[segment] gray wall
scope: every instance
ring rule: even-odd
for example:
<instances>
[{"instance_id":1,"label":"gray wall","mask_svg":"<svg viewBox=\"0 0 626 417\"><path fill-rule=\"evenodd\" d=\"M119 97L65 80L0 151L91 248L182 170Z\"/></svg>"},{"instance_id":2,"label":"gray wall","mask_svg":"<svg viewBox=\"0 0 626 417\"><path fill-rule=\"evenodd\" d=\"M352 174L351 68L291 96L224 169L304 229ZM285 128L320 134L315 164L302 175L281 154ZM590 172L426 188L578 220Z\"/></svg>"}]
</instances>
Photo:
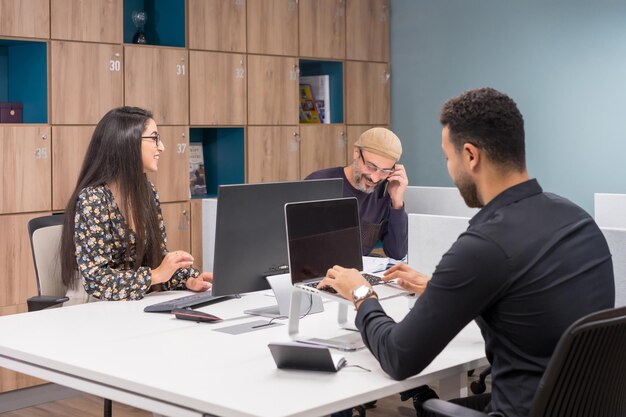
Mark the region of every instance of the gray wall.
<instances>
[{"instance_id":1,"label":"gray wall","mask_svg":"<svg viewBox=\"0 0 626 417\"><path fill-rule=\"evenodd\" d=\"M626 1L588 0L547 1L543 0L391 0L392 127L403 141L404 151L402 161L407 167L411 185L451 186L441 151L441 128L438 122L438 111L446 99L472 88L491 86L511 96L517 103L525 119L527 163L530 176L538 178L544 189L567 197L593 214L593 192L626 193Z\"/></svg>"}]
</instances>

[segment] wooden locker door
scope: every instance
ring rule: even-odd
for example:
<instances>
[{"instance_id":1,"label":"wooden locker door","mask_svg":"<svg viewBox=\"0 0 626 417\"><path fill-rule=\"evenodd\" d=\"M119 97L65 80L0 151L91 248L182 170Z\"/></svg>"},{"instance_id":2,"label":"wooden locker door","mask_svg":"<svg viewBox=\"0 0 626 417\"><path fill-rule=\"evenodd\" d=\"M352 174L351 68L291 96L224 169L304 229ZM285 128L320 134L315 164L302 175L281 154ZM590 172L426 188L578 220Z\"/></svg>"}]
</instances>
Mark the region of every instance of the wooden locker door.
<instances>
[{"instance_id":1,"label":"wooden locker door","mask_svg":"<svg viewBox=\"0 0 626 417\"><path fill-rule=\"evenodd\" d=\"M390 77L387 64L383 63L375 63L347 61L346 66L346 99L347 103L346 120L346 124L359 125L367 124L376 125L388 125L390 118Z\"/></svg>"},{"instance_id":2,"label":"wooden locker door","mask_svg":"<svg viewBox=\"0 0 626 417\"><path fill-rule=\"evenodd\" d=\"M298 74L298 59L289 57L279 57L255 55L248 55L248 125L298 125L299 119Z\"/></svg>"},{"instance_id":3,"label":"wooden locker door","mask_svg":"<svg viewBox=\"0 0 626 417\"><path fill-rule=\"evenodd\" d=\"M165 149L159 158L158 169L157 173L150 173L149 178L156 187L161 202L184 201L189 200L189 129L185 126L158 126L158 130Z\"/></svg>"},{"instance_id":4,"label":"wooden locker door","mask_svg":"<svg viewBox=\"0 0 626 417\"><path fill-rule=\"evenodd\" d=\"M165 203L161 204L161 208L163 215L167 236L167 245L168 251L183 250L189 252L191 251L190 224L190 213L189 202L180 202L176 203Z\"/></svg>"},{"instance_id":5,"label":"wooden locker door","mask_svg":"<svg viewBox=\"0 0 626 417\"><path fill-rule=\"evenodd\" d=\"M248 183L298 180L300 177L299 169L300 163L300 140L298 126L248 126L247 150L248 158Z\"/></svg>"},{"instance_id":6,"label":"wooden locker door","mask_svg":"<svg viewBox=\"0 0 626 417\"><path fill-rule=\"evenodd\" d=\"M2 175L2 191L0 195L0 214L24 212L43 211L51 209L51 150L50 127L45 125L37 126L14 126L0 126L0 171Z\"/></svg>"},{"instance_id":7,"label":"wooden locker door","mask_svg":"<svg viewBox=\"0 0 626 417\"><path fill-rule=\"evenodd\" d=\"M242 54L190 51L190 125L242 125L246 123L246 98L247 94L246 65L246 56Z\"/></svg>"},{"instance_id":8,"label":"wooden locker door","mask_svg":"<svg viewBox=\"0 0 626 417\"><path fill-rule=\"evenodd\" d=\"M64 210L72 193L74 190L83 161L94 130L96 126L52 126L52 210Z\"/></svg>"},{"instance_id":9,"label":"wooden locker door","mask_svg":"<svg viewBox=\"0 0 626 417\"><path fill-rule=\"evenodd\" d=\"M294 56L298 55L298 0L247 0L247 25L248 53Z\"/></svg>"},{"instance_id":10,"label":"wooden locker door","mask_svg":"<svg viewBox=\"0 0 626 417\"><path fill-rule=\"evenodd\" d=\"M346 33L345 0L300 0L299 6L300 10L299 31L299 55L303 57L325 58L344 59L346 54Z\"/></svg>"},{"instance_id":11,"label":"wooden locker door","mask_svg":"<svg viewBox=\"0 0 626 417\"><path fill-rule=\"evenodd\" d=\"M131 106L138 106L152 111L157 125L189 125L189 101L188 54L187 50L176 48L137 46L125 46L125 89L124 104Z\"/></svg>"},{"instance_id":12,"label":"wooden locker door","mask_svg":"<svg viewBox=\"0 0 626 417\"><path fill-rule=\"evenodd\" d=\"M347 164L353 163L354 155L354 144L358 139L362 133L369 129L377 126L366 126L361 125L357 126L347 126L347 137L346 156ZM380 127L388 127L386 126L378 126Z\"/></svg>"},{"instance_id":13,"label":"wooden locker door","mask_svg":"<svg viewBox=\"0 0 626 417\"><path fill-rule=\"evenodd\" d=\"M38 294L37 289L32 254L27 225L30 219L51 214L48 212L43 213L35 213L6 215L0 216L0 228L4 236L0 241L0 307L13 306L26 303L27 298Z\"/></svg>"},{"instance_id":14,"label":"wooden locker door","mask_svg":"<svg viewBox=\"0 0 626 417\"><path fill-rule=\"evenodd\" d=\"M93 1L77 0L51 0L50 6L51 16L51 39L60 39L108 43L122 43L123 30L122 25L122 0Z\"/></svg>"},{"instance_id":15,"label":"wooden locker door","mask_svg":"<svg viewBox=\"0 0 626 417\"><path fill-rule=\"evenodd\" d=\"M52 124L97 124L104 114L113 108L123 105L123 81L124 63L122 55L122 47L118 45L57 41L52 41L50 58L51 64L51 106Z\"/></svg>"},{"instance_id":16,"label":"wooden locker door","mask_svg":"<svg viewBox=\"0 0 626 417\"><path fill-rule=\"evenodd\" d=\"M346 23L346 54L348 59L384 62L389 62L389 22L390 18L389 5L389 0L347 0Z\"/></svg>"},{"instance_id":17,"label":"wooden locker door","mask_svg":"<svg viewBox=\"0 0 626 417\"><path fill-rule=\"evenodd\" d=\"M339 125L318 124L316 125L300 125L301 145L301 178L304 178L311 173L320 169L346 165L346 135L345 126Z\"/></svg>"},{"instance_id":18,"label":"wooden locker door","mask_svg":"<svg viewBox=\"0 0 626 417\"><path fill-rule=\"evenodd\" d=\"M50 12L48 0L0 0L0 36L28 37L37 38L49 38L50 30Z\"/></svg>"},{"instance_id":19,"label":"wooden locker door","mask_svg":"<svg viewBox=\"0 0 626 417\"><path fill-rule=\"evenodd\" d=\"M236 52L246 52L246 5L244 0L229 1L219 0L189 0L189 48L193 49Z\"/></svg>"}]
</instances>

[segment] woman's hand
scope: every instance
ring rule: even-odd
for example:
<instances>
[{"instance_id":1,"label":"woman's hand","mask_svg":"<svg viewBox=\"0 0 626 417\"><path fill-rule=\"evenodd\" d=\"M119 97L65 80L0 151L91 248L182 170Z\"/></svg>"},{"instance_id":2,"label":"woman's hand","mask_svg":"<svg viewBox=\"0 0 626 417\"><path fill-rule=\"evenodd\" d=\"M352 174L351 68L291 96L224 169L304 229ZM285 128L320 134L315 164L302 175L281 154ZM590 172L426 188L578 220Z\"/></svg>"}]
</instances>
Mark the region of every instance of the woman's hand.
<instances>
[{"instance_id":1,"label":"woman's hand","mask_svg":"<svg viewBox=\"0 0 626 417\"><path fill-rule=\"evenodd\" d=\"M400 263L395 265L384 273L383 281L387 282L396 278L396 283L404 289L417 295L421 295L427 287L430 277L414 270L407 265L402 263Z\"/></svg>"},{"instance_id":2,"label":"woman's hand","mask_svg":"<svg viewBox=\"0 0 626 417\"><path fill-rule=\"evenodd\" d=\"M198 277L194 278L191 277L187 279L186 283L186 287L190 290L198 292L206 291L212 287L213 274L209 272L202 272Z\"/></svg>"},{"instance_id":3,"label":"woman's hand","mask_svg":"<svg viewBox=\"0 0 626 417\"><path fill-rule=\"evenodd\" d=\"M152 285L165 282L169 280L179 268L188 268L192 266L194 259L191 254L181 250L178 251L168 252L160 263L159 267L152 269L152 279L151 281Z\"/></svg>"}]
</instances>

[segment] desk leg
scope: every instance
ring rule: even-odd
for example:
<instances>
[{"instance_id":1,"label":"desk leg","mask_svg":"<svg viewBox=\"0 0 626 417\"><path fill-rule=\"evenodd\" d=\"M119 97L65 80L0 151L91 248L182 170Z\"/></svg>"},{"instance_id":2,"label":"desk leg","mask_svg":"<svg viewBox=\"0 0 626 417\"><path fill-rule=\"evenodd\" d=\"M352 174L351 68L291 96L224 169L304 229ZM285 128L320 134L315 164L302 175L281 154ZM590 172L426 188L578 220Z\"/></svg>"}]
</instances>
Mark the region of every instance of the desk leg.
<instances>
[{"instance_id":1,"label":"desk leg","mask_svg":"<svg viewBox=\"0 0 626 417\"><path fill-rule=\"evenodd\" d=\"M439 380L439 388L437 392L440 398L443 399L448 400L456 398L466 397L468 393L467 386L467 374L465 371L464 373Z\"/></svg>"}]
</instances>

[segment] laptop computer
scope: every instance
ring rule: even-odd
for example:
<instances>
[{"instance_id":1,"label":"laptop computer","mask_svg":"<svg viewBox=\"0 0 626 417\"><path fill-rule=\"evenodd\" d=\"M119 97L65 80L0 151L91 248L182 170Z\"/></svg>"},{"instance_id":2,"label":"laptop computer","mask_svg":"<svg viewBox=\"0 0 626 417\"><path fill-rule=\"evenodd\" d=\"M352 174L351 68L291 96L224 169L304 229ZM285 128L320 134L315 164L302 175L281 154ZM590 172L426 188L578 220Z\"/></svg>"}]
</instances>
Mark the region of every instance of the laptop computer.
<instances>
[{"instance_id":1,"label":"laptop computer","mask_svg":"<svg viewBox=\"0 0 626 417\"><path fill-rule=\"evenodd\" d=\"M352 300L347 300L336 293L332 288L320 289L316 288L318 283L324 278L328 270L336 265L348 268L354 268L359 271L363 271L363 263L361 251L361 239L357 198L346 198L290 203L285 204L285 215L288 249L288 257L292 283L294 288L309 293L316 294L335 301L352 304ZM364 273L364 277L374 285L382 282L379 277Z\"/></svg>"}]
</instances>

